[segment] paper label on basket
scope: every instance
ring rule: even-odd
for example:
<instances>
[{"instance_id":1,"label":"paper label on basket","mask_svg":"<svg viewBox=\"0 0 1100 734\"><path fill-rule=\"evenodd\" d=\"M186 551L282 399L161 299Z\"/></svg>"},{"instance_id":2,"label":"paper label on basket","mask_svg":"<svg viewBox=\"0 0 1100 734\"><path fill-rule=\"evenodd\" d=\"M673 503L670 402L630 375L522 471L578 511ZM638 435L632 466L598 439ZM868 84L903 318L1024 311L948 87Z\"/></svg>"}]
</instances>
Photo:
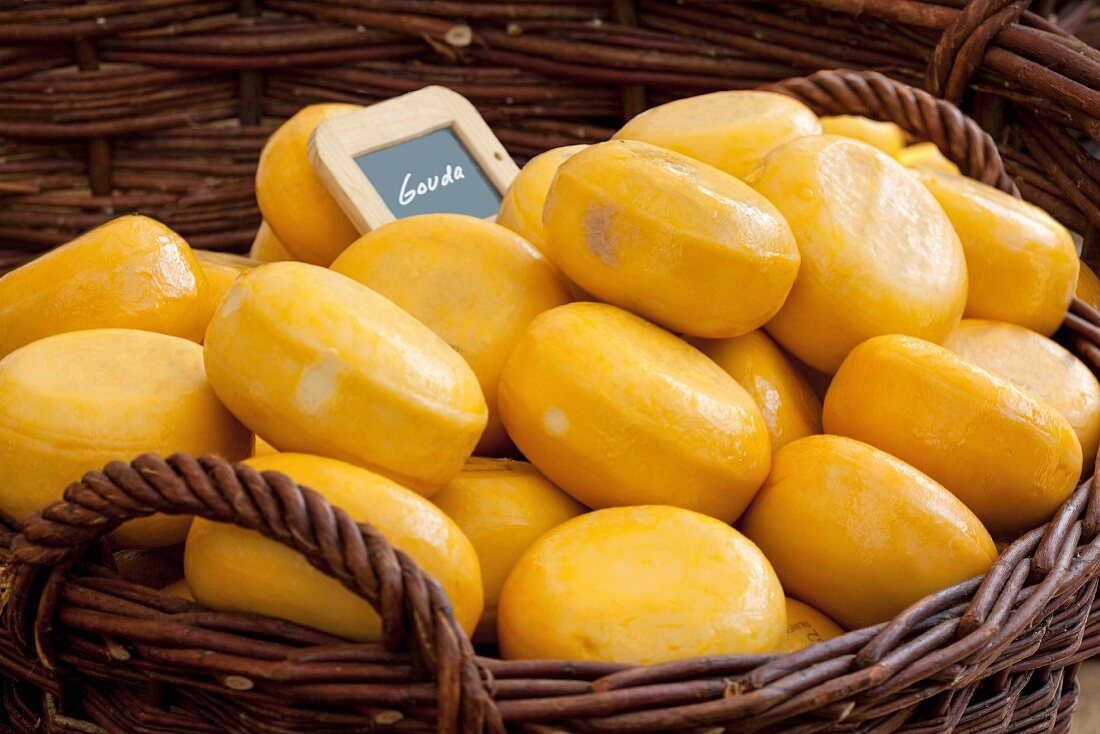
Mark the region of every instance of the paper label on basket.
<instances>
[{"instance_id":1,"label":"paper label on basket","mask_svg":"<svg viewBox=\"0 0 1100 734\"><path fill-rule=\"evenodd\" d=\"M429 87L320 123L309 141L310 160L322 181L360 232L366 232L393 220L426 213L459 213L487 219L495 218L504 193L519 170L473 106L463 97L443 87Z\"/></svg>"}]
</instances>

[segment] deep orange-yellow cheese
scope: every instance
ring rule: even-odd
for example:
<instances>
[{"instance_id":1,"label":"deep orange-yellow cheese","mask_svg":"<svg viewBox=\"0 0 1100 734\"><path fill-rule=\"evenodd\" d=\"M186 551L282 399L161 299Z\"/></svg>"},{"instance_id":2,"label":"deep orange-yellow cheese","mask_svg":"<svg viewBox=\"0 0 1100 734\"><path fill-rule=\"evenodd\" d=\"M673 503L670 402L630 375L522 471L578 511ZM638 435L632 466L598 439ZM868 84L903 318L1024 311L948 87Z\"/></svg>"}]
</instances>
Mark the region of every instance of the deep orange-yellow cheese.
<instances>
[{"instance_id":1,"label":"deep orange-yellow cheese","mask_svg":"<svg viewBox=\"0 0 1100 734\"><path fill-rule=\"evenodd\" d=\"M942 209L910 172L884 153L862 142L838 136L824 135L797 139L774 150L749 179L753 186L776 205L792 228L803 260L796 281L781 310L765 327L780 345L811 367L832 375L851 348L875 335L901 333L941 342L961 319L967 292L967 264L959 238Z\"/></svg>"},{"instance_id":2,"label":"deep orange-yellow cheese","mask_svg":"<svg viewBox=\"0 0 1100 734\"><path fill-rule=\"evenodd\" d=\"M339 103L312 104L301 109L274 132L261 153L256 173L256 190L257 202L266 222L289 254L296 260L327 266L353 241L360 235L329 192L309 161L307 147L309 136L322 121L360 109L359 106Z\"/></svg>"},{"instance_id":3,"label":"deep orange-yellow cheese","mask_svg":"<svg viewBox=\"0 0 1100 734\"><path fill-rule=\"evenodd\" d=\"M1008 536L1024 532L1048 520L1075 488L1082 466L1082 449L1070 423L1051 405L944 348L916 338L892 335L869 340L852 351L833 379L824 403L824 428L830 433L865 441L900 458L936 480L967 505L994 535Z\"/></svg>"},{"instance_id":4,"label":"deep orange-yellow cheese","mask_svg":"<svg viewBox=\"0 0 1100 734\"><path fill-rule=\"evenodd\" d=\"M864 443L840 436L818 435L794 441L776 453L772 472L740 522L745 535L760 547L774 567L787 594L796 596L851 630L885 621L926 595L985 572L998 555L991 537L973 513L935 481L897 458Z\"/></svg>"},{"instance_id":5,"label":"deep orange-yellow cheese","mask_svg":"<svg viewBox=\"0 0 1100 734\"><path fill-rule=\"evenodd\" d=\"M211 385L231 411L281 451L298 451L339 458L386 474L428 495L457 475L486 426L487 408L474 373L458 354L429 329L387 299L350 278L321 267L298 262L280 262L257 267L237 279L213 316L205 339L205 362Z\"/></svg>"},{"instance_id":6,"label":"deep orange-yellow cheese","mask_svg":"<svg viewBox=\"0 0 1100 734\"><path fill-rule=\"evenodd\" d=\"M507 579L501 595L498 626L502 656L509 659L565 659L647 664L707 655L770 653L781 648L787 627L783 591L771 565L755 545L725 523L693 512L664 505L604 509L577 517L546 533L524 553Z\"/></svg>"},{"instance_id":7,"label":"deep orange-yellow cheese","mask_svg":"<svg viewBox=\"0 0 1100 734\"><path fill-rule=\"evenodd\" d=\"M821 134L822 130L819 120L809 108L793 98L772 92L736 90L717 92L680 99L647 110L631 119L614 137L621 139L642 141L686 155L742 178L749 174L770 151L782 144L799 137Z\"/></svg>"},{"instance_id":8,"label":"deep orange-yellow cheese","mask_svg":"<svg viewBox=\"0 0 1100 734\"><path fill-rule=\"evenodd\" d=\"M300 553L252 530L196 518L188 535L184 561L188 589L201 604L212 608L256 613L293 621L358 641L377 641L381 635L381 620L370 604L337 580L310 565ZM450 600L456 621L468 632L472 632L482 610L482 584L475 550L453 521L421 496L378 474L339 461L300 454L280 454L250 459L245 463L258 470L278 472L323 495L332 504L346 511L355 522L371 524L392 546L407 553L421 569L438 581Z\"/></svg>"},{"instance_id":9,"label":"deep orange-yellow cheese","mask_svg":"<svg viewBox=\"0 0 1100 734\"><path fill-rule=\"evenodd\" d=\"M432 502L453 520L472 543L480 563L485 594L485 609L477 630L476 641L496 642L497 636L497 606L505 580L525 550L547 531L588 510L551 483L528 462L473 457L458 476L432 498Z\"/></svg>"},{"instance_id":10,"label":"deep orange-yellow cheese","mask_svg":"<svg viewBox=\"0 0 1100 734\"><path fill-rule=\"evenodd\" d=\"M543 212L547 256L575 283L604 302L612 303L677 332L712 338L734 337L761 326L780 309L797 274L800 257L789 227L775 207L740 180L690 158L639 141L615 140L591 146L568 159L558 170Z\"/></svg>"},{"instance_id":11,"label":"deep orange-yellow cheese","mask_svg":"<svg viewBox=\"0 0 1100 734\"><path fill-rule=\"evenodd\" d=\"M379 227L357 240L332 264L331 268L369 287L430 328L462 356L476 374L489 410L488 424L474 452L484 456L502 456L514 451L497 411L497 385L504 362L527 326L538 314L571 300L556 268L519 235L499 225L460 214L428 214L402 219Z\"/></svg>"},{"instance_id":12,"label":"deep orange-yellow cheese","mask_svg":"<svg viewBox=\"0 0 1100 734\"><path fill-rule=\"evenodd\" d=\"M576 302L548 311L536 318L505 364L498 393L501 418L519 449L548 478L587 507L599 508L624 505L663 504L687 508L731 522L740 514L768 473L771 452L765 421L751 397L736 381L699 351L666 331L622 310L606 304Z\"/></svg>"},{"instance_id":13,"label":"deep orange-yellow cheese","mask_svg":"<svg viewBox=\"0 0 1100 734\"><path fill-rule=\"evenodd\" d=\"M112 220L0 278L0 357L43 337L77 330L101 328L126 328L158 332L200 342L208 315L208 288L205 276L187 243L168 227L146 216L131 215Z\"/></svg>"},{"instance_id":14,"label":"deep orange-yellow cheese","mask_svg":"<svg viewBox=\"0 0 1100 734\"><path fill-rule=\"evenodd\" d=\"M809 383L792 362L763 331L757 330L741 336L723 340L694 340L694 345L732 376L752 397L761 411L768 429L773 452L790 442L809 435L821 433L821 401Z\"/></svg>"}]
</instances>

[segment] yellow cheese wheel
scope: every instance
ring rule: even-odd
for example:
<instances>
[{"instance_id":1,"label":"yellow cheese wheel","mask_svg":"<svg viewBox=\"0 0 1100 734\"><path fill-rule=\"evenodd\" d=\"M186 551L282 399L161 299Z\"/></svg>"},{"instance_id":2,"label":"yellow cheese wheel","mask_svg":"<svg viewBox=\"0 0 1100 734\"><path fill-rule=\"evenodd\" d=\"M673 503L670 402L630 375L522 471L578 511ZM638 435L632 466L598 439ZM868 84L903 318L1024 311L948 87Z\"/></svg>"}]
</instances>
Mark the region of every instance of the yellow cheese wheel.
<instances>
[{"instance_id":1,"label":"yellow cheese wheel","mask_svg":"<svg viewBox=\"0 0 1100 734\"><path fill-rule=\"evenodd\" d=\"M551 483L527 462L475 457L469 461L458 476L432 498L433 502L454 521L472 543L479 560L484 588L485 609L475 635L475 641L495 642L497 638L497 606L505 580L524 551L545 532L588 510Z\"/></svg>"},{"instance_id":2,"label":"yellow cheese wheel","mask_svg":"<svg viewBox=\"0 0 1100 734\"><path fill-rule=\"evenodd\" d=\"M787 624L783 592L772 566L756 546L726 523L692 512L663 505L603 509L576 518L546 533L523 554L503 587L499 611L499 633L502 656L507 659L563 659L645 664L709 655L772 653L782 646Z\"/></svg>"},{"instance_id":3,"label":"yellow cheese wheel","mask_svg":"<svg viewBox=\"0 0 1100 734\"><path fill-rule=\"evenodd\" d=\"M239 275L262 263L250 258L230 253L218 252L198 249L193 251L196 258L206 278L208 285L208 304L209 314L207 318L207 322L230 287Z\"/></svg>"},{"instance_id":4,"label":"yellow cheese wheel","mask_svg":"<svg viewBox=\"0 0 1100 734\"><path fill-rule=\"evenodd\" d=\"M764 332L758 330L726 340L697 340L692 343L714 361L748 391L760 409L766 423L773 452L790 442L809 435L821 433L821 401L809 383L792 362Z\"/></svg>"},{"instance_id":5,"label":"yellow cheese wheel","mask_svg":"<svg viewBox=\"0 0 1100 734\"><path fill-rule=\"evenodd\" d=\"M489 410L488 424L474 452L481 456L502 456L514 450L497 412L497 386L504 361L530 322L539 314L571 300L555 267L521 237L504 227L473 217L455 214L428 214L399 220L379 227L356 241L332 264L332 269L373 289L429 327L464 358L477 376Z\"/></svg>"},{"instance_id":6,"label":"yellow cheese wheel","mask_svg":"<svg viewBox=\"0 0 1100 734\"><path fill-rule=\"evenodd\" d=\"M896 156L905 147L906 135L903 129L894 123L877 121L865 117L852 115L823 116L820 121L824 134L839 135L863 141L892 156Z\"/></svg>"},{"instance_id":7,"label":"yellow cheese wheel","mask_svg":"<svg viewBox=\"0 0 1100 734\"><path fill-rule=\"evenodd\" d=\"M352 104L326 103L307 106L300 110L274 132L262 151L256 173L256 197L263 217L287 251L296 260L327 266L345 248L358 237L359 233L326 188L309 161L307 145L309 136L322 121L362 108Z\"/></svg>"},{"instance_id":8,"label":"yellow cheese wheel","mask_svg":"<svg viewBox=\"0 0 1100 734\"><path fill-rule=\"evenodd\" d=\"M911 337L892 335L869 340L852 351L832 381L824 403L823 421L826 432L865 441L890 453L929 475L963 501L996 536L1008 536L1026 531L1048 520L1074 490L1082 465L1082 449L1070 424L1055 408L942 347Z\"/></svg>"},{"instance_id":9,"label":"yellow cheese wheel","mask_svg":"<svg viewBox=\"0 0 1100 734\"><path fill-rule=\"evenodd\" d=\"M969 293L964 314L969 318L989 319L1016 323L1045 335L1051 335L1062 323L1077 282L1079 265L1076 249L1068 230L1038 207L970 178L918 170L917 175L943 208L958 234L965 252L969 277Z\"/></svg>"},{"instance_id":10,"label":"yellow cheese wheel","mask_svg":"<svg viewBox=\"0 0 1100 734\"><path fill-rule=\"evenodd\" d=\"M1100 445L1100 383L1090 370L1071 353L1052 340L1018 325L992 321L964 319L946 340L944 346L970 362L1008 380L1057 409L1069 421L1082 447L1085 473L1091 471Z\"/></svg>"},{"instance_id":11,"label":"yellow cheese wheel","mask_svg":"<svg viewBox=\"0 0 1100 734\"><path fill-rule=\"evenodd\" d=\"M291 260L295 259L286 250L267 222L262 220L249 252L249 257L260 262L273 262Z\"/></svg>"},{"instance_id":12,"label":"yellow cheese wheel","mask_svg":"<svg viewBox=\"0 0 1100 734\"><path fill-rule=\"evenodd\" d=\"M1075 295L1087 304L1100 311L1100 279L1092 269L1083 262L1081 262L1075 291Z\"/></svg>"},{"instance_id":13,"label":"yellow cheese wheel","mask_svg":"<svg viewBox=\"0 0 1100 734\"><path fill-rule=\"evenodd\" d=\"M834 638L843 634L843 629L828 617L810 606L799 601L788 597L786 601L787 622L787 632L782 652L788 653L795 652L808 646Z\"/></svg>"},{"instance_id":14,"label":"yellow cheese wheel","mask_svg":"<svg viewBox=\"0 0 1100 734\"><path fill-rule=\"evenodd\" d=\"M115 460L129 461L148 451L167 456L180 451L197 456L214 453L236 462L251 453L252 436L220 403L205 378L201 346L180 338L137 330L104 329L82 331L48 337L22 348L0 360L0 477L0 511L18 520L60 498L67 485ZM123 524L113 536L122 546L164 546L182 542L190 521L189 517L156 515Z\"/></svg>"},{"instance_id":15,"label":"yellow cheese wheel","mask_svg":"<svg viewBox=\"0 0 1100 734\"><path fill-rule=\"evenodd\" d=\"M270 454L278 453L278 451L268 442L261 437L257 436L255 439L255 447L253 452L253 456L264 456Z\"/></svg>"},{"instance_id":16,"label":"yellow cheese wheel","mask_svg":"<svg viewBox=\"0 0 1100 734\"><path fill-rule=\"evenodd\" d=\"M237 279L212 319L204 342L206 367L214 390L234 414L280 450L306 452L341 459L380 471L426 493L434 492L458 473L486 426L487 409L475 376L459 355L429 329L388 300L351 279L321 267L298 262L280 262L257 267Z\"/></svg>"},{"instance_id":17,"label":"yellow cheese wheel","mask_svg":"<svg viewBox=\"0 0 1100 734\"><path fill-rule=\"evenodd\" d=\"M929 170L956 175L960 175L960 170L956 164L944 156L938 147L933 142L922 142L904 148L895 154L895 159L907 167L922 170Z\"/></svg>"},{"instance_id":18,"label":"yellow cheese wheel","mask_svg":"<svg viewBox=\"0 0 1100 734\"><path fill-rule=\"evenodd\" d=\"M503 198L496 222L522 236L536 248L545 253L545 240L542 217L544 205L553 179L560 166L570 157L589 146L583 145L574 145L551 149L533 158L521 169Z\"/></svg>"},{"instance_id":19,"label":"yellow cheese wheel","mask_svg":"<svg viewBox=\"0 0 1100 734\"><path fill-rule=\"evenodd\" d=\"M187 585L186 579L182 578L162 588L160 592L189 601L194 602L195 598Z\"/></svg>"},{"instance_id":20,"label":"yellow cheese wheel","mask_svg":"<svg viewBox=\"0 0 1100 734\"><path fill-rule=\"evenodd\" d=\"M616 134L616 138L642 141L681 153L716 167L732 175L743 178L774 148L793 139L823 132L819 120L808 107L788 96L769 92L737 90L717 92L678 100L652 108L634 117Z\"/></svg>"},{"instance_id":21,"label":"yellow cheese wheel","mask_svg":"<svg viewBox=\"0 0 1100 734\"><path fill-rule=\"evenodd\" d=\"M714 338L737 336L760 326L779 310L799 269L799 254L789 227L774 206L739 180L692 159L644 143L620 140L597 144L574 155L559 168L546 203L544 215L547 254L574 282L601 300L617 305L681 333Z\"/></svg>"},{"instance_id":22,"label":"yellow cheese wheel","mask_svg":"<svg viewBox=\"0 0 1100 734\"><path fill-rule=\"evenodd\" d=\"M896 161L869 145L849 138L827 135L797 139L774 151L754 174L751 184L778 207L793 229L803 261L789 298L766 329L781 345L811 367L832 375L851 348L875 335L895 333L912 335L940 343L958 323L967 299L967 265L959 239L941 208L922 186Z\"/></svg>"},{"instance_id":23,"label":"yellow cheese wheel","mask_svg":"<svg viewBox=\"0 0 1100 734\"><path fill-rule=\"evenodd\" d=\"M310 565L299 553L252 530L196 518L187 539L184 562L187 585L197 601L215 609L256 613L292 621L358 641L378 641L381 635L381 620L372 607L337 580ZM420 568L438 581L451 602L456 621L469 633L474 629L482 610L482 582L475 550L453 521L422 497L391 480L367 470L335 460L300 454L281 454L249 459L246 463L261 472L276 471L323 495L330 503L346 511L354 521L373 525L392 546L407 553Z\"/></svg>"},{"instance_id":24,"label":"yellow cheese wheel","mask_svg":"<svg viewBox=\"0 0 1100 734\"><path fill-rule=\"evenodd\" d=\"M665 504L691 509L730 522L740 514L768 473L771 452L764 418L748 393L717 365L676 337L620 309L604 304L579 302L556 308L537 317L504 366L498 396L502 419L518 448L545 476L582 503L594 509L622 505Z\"/></svg>"},{"instance_id":25,"label":"yellow cheese wheel","mask_svg":"<svg viewBox=\"0 0 1100 734\"><path fill-rule=\"evenodd\" d=\"M207 315L208 286L199 265L187 243L169 228L156 221L136 214L114 219L0 278L0 357L43 337L72 331L101 328L141 329L201 341Z\"/></svg>"},{"instance_id":26,"label":"yellow cheese wheel","mask_svg":"<svg viewBox=\"0 0 1100 734\"><path fill-rule=\"evenodd\" d=\"M975 516L942 486L901 460L861 442L838 436L811 436L792 443L775 454L773 471L740 523L746 536L758 545L774 567L787 593L798 597L851 630L886 621L922 597L985 572L998 555L992 539Z\"/></svg>"}]
</instances>

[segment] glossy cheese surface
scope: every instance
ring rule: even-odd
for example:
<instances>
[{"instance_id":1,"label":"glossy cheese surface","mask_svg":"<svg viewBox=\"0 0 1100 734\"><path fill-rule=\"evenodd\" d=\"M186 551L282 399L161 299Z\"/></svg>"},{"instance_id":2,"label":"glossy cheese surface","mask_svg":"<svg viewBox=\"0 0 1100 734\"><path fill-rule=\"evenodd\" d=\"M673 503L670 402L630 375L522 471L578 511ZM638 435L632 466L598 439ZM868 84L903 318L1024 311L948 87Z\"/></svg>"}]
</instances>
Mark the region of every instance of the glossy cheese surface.
<instances>
[{"instance_id":1,"label":"glossy cheese surface","mask_svg":"<svg viewBox=\"0 0 1100 734\"><path fill-rule=\"evenodd\" d=\"M634 117L616 134L615 138L642 141L684 154L720 169L732 175L744 178L774 148L795 138L822 133L821 123L810 109L791 97L771 92L738 90L717 92L673 101L650 109Z\"/></svg>"},{"instance_id":2,"label":"glossy cheese surface","mask_svg":"<svg viewBox=\"0 0 1100 734\"><path fill-rule=\"evenodd\" d=\"M499 225L465 215L433 214L406 218L381 226L356 241L333 264L331 269L372 288L431 329L464 358L476 374L489 409L488 424L474 452L481 456L502 456L514 450L497 414L497 385L505 360L531 321L541 313L571 300L556 268L523 238Z\"/></svg>"},{"instance_id":3,"label":"glossy cheese surface","mask_svg":"<svg viewBox=\"0 0 1100 734\"><path fill-rule=\"evenodd\" d=\"M624 311L605 304L573 303L547 312L537 317L506 363L499 388L499 403L503 421L518 448L544 475L583 504L595 508L624 505L665 504L692 509L730 522L740 514L768 473L771 452L765 421L750 395L716 364L677 337Z\"/></svg>"},{"instance_id":4,"label":"glossy cheese surface","mask_svg":"<svg viewBox=\"0 0 1100 734\"><path fill-rule=\"evenodd\" d=\"M287 252L296 260L328 266L359 234L311 166L306 143L314 130L322 121L363 108L356 105L337 103L326 103L305 106L279 127L270 137L261 154L256 173L256 196L263 217Z\"/></svg>"},{"instance_id":5,"label":"glossy cheese surface","mask_svg":"<svg viewBox=\"0 0 1100 734\"><path fill-rule=\"evenodd\" d=\"M1100 442L1100 383L1087 366L1055 341L1015 324L993 321L964 319L946 340L944 346L970 362L1012 382L1027 392L1056 408L1069 421L1082 447L1085 473L1091 472Z\"/></svg>"},{"instance_id":6,"label":"glossy cheese surface","mask_svg":"<svg viewBox=\"0 0 1100 734\"><path fill-rule=\"evenodd\" d=\"M865 441L902 459L935 479L966 504L996 536L1009 536L1029 530L1048 520L1074 489L1082 467L1082 449L1070 423L1052 406L944 348L909 336L882 336L869 341L854 349L833 379L824 403L824 427L827 432Z\"/></svg>"},{"instance_id":7,"label":"glossy cheese surface","mask_svg":"<svg viewBox=\"0 0 1100 734\"><path fill-rule=\"evenodd\" d=\"M942 206L959 236L966 256L969 279L969 293L965 311L967 317L1016 323L1049 336L1061 325L1077 284L1079 263L1075 246L1067 229L1038 207L972 179L920 170L918 177Z\"/></svg>"},{"instance_id":8,"label":"glossy cheese surface","mask_svg":"<svg viewBox=\"0 0 1100 734\"><path fill-rule=\"evenodd\" d=\"M776 205L792 227L803 261L792 290L782 309L765 328L782 346L811 367L831 375L849 351L859 343L879 334L901 333L941 342L960 320L967 295L967 267L962 247L950 221L931 195L896 161L863 142L837 136L826 135L796 140L774 151L752 177L753 186Z\"/></svg>"},{"instance_id":9,"label":"glossy cheese surface","mask_svg":"<svg viewBox=\"0 0 1100 734\"><path fill-rule=\"evenodd\" d=\"M499 627L502 656L507 659L551 659L594 660L644 664L708 655L768 653L781 648L787 627L783 591L769 562L746 537L720 521L685 510L661 506L604 509L573 519L544 535L526 551L505 583L500 602Z\"/></svg>"},{"instance_id":10,"label":"glossy cheese surface","mask_svg":"<svg viewBox=\"0 0 1100 734\"><path fill-rule=\"evenodd\" d=\"M504 196L496 223L518 233L540 251L545 251L545 238L543 228L543 210L553 178L562 164L576 153L585 149L588 145L574 145L551 149L532 158L520 171Z\"/></svg>"},{"instance_id":11,"label":"glossy cheese surface","mask_svg":"<svg viewBox=\"0 0 1100 734\"><path fill-rule=\"evenodd\" d=\"M188 588L200 603L216 609L258 613L299 623L354 640L377 641L381 635L380 618L370 605L341 583L309 564L301 554L254 531L196 518L188 536L184 563ZM430 502L393 481L372 472L335 460L299 454L282 454L249 459L246 463L259 471L277 471L324 496L329 502L346 511L354 521L372 524L391 545L407 553L420 568L435 578L449 596L456 620L468 633L474 629L482 609L482 582L475 550L456 525Z\"/></svg>"},{"instance_id":12,"label":"glossy cheese surface","mask_svg":"<svg viewBox=\"0 0 1100 734\"><path fill-rule=\"evenodd\" d=\"M208 308L211 315L238 276L250 269L261 264L258 260L230 253L219 252L204 250L193 250L194 254L206 278L208 286Z\"/></svg>"},{"instance_id":13,"label":"glossy cheese surface","mask_svg":"<svg viewBox=\"0 0 1100 734\"><path fill-rule=\"evenodd\" d=\"M725 340L696 340L692 343L735 379L753 397L763 416L768 430L773 452L790 442L809 435L821 433L821 401L803 374L763 331L757 330L741 336Z\"/></svg>"},{"instance_id":14,"label":"glossy cheese surface","mask_svg":"<svg viewBox=\"0 0 1100 734\"><path fill-rule=\"evenodd\" d=\"M758 545L772 563L787 593L796 596L851 630L886 621L920 598L985 572L997 555L992 539L972 512L940 485L905 462L861 442L837 436L807 436L777 452L772 473L741 521L742 532Z\"/></svg>"},{"instance_id":15,"label":"glossy cheese surface","mask_svg":"<svg viewBox=\"0 0 1100 734\"><path fill-rule=\"evenodd\" d=\"M460 356L429 329L388 300L354 280L321 267L295 262L262 265L237 279L212 319L205 341L205 362L212 386L232 412L280 450L325 455L375 469L429 494L456 475L476 444L487 421L487 408L474 374Z\"/></svg>"},{"instance_id":16,"label":"glossy cheese surface","mask_svg":"<svg viewBox=\"0 0 1100 734\"><path fill-rule=\"evenodd\" d=\"M528 462L474 457L466 465L461 473L432 498L432 502L454 521L472 543L480 563L485 595L485 609L474 641L495 642L497 638L497 608L502 588L508 575L525 550L547 531L588 510L551 483Z\"/></svg>"},{"instance_id":17,"label":"glossy cheese surface","mask_svg":"<svg viewBox=\"0 0 1100 734\"><path fill-rule=\"evenodd\" d=\"M220 403L205 378L201 346L180 338L136 330L106 329L74 332L45 338L14 352L0 361L0 477L0 510L18 520L60 498L65 488L89 471L97 471L113 460L130 461L148 451L166 457L178 451L200 456L214 452L233 462L245 459L252 450L252 435ZM156 515L127 523L113 534L120 546L168 546L184 540L190 518Z\"/></svg>"},{"instance_id":18,"label":"glossy cheese surface","mask_svg":"<svg viewBox=\"0 0 1100 734\"><path fill-rule=\"evenodd\" d=\"M670 329L695 336L728 337L752 331L773 316L783 303L798 271L800 257L789 227L775 207L738 179L689 158L641 142L616 140L594 145L572 156L560 167L543 210L547 255L572 281L601 300L625 308Z\"/></svg>"},{"instance_id":19,"label":"glossy cheese surface","mask_svg":"<svg viewBox=\"0 0 1100 734\"><path fill-rule=\"evenodd\" d=\"M208 288L206 279L189 246L180 236L161 223L144 216L130 214L102 225L0 278L0 357L36 340L56 334L87 329L120 328L147 330L201 342L207 311Z\"/></svg>"},{"instance_id":20,"label":"glossy cheese surface","mask_svg":"<svg viewBox=\"0 0 1100 734\"><path fill-rule=\"evenodd\" d=\"M1087 304L1100 311L1100 278L1096 274L1089 266L1082 262L1080 266L1078 278L1075 290L1075 295Z\"/></svg>"}]
</instances>

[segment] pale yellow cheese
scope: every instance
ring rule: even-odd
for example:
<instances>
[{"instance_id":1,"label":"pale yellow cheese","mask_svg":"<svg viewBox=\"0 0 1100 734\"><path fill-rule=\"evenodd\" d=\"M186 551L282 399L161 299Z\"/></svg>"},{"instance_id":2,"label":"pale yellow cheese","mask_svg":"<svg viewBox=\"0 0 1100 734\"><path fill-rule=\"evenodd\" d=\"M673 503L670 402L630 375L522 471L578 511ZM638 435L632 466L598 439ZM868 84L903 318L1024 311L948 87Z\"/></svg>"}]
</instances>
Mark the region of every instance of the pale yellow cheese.
<instances>
[{"instance_id":1,"label":"pale yellow cheese","mask_svg":"<svg viewBox=\"0 0 1100 734\"><path fill-rule=\"evenodd\" d=\"M461 357L432 331L385 298L352 279L322 267L295 262L265 264L238 277L212 319L205 340L205 362L212 386L222 400L242 421L281 450L323 455L376 469L426 493L436 490L461 470L487 423L487 407L474 373Z\"/></svg>"},{"instance_id":2,"label":"pale yellow cheese","mask_svg":"<svg viewBox=\"0 0 1100 734\"><path fill-rule=\"evenodd\" d=\"M166 457L178 451L200 456L214 452L233 462L248 457L252 448L252 435L218 402L205 377L202 348L191 341L159 334L132 330L108 329L82 331L49 337L15 351L0 362L0 510L18 520L60 498L67 485L114 460L129 461L149 451ZM114 535L122 546L165 546L183 541L190 518L156 515L125 524Z\"/></svg>"}]
</instances>

